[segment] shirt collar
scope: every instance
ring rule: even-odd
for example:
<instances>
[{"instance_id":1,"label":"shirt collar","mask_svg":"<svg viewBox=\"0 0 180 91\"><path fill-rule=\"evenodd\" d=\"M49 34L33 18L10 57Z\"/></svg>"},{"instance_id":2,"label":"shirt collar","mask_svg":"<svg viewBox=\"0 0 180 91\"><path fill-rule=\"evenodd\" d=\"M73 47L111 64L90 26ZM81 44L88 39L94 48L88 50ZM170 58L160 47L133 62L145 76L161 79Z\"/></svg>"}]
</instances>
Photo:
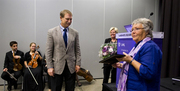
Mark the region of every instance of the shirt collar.
<instances>
[{"instance_id":1,"label":"shirt collar","mask_svg":"<svg viewBox=\"0 0 180 91\"><path fill-rule=\"evenodd\" d=\"M16 49L15 53L15 55L17 51ZM12 49L12 53L13 55L13 51Z\"/></svg>"},{"instance_id":2,"label":"shirt collar","mask_svg":"<svg viewBox=\"0 0 180 91\"><path fill-rule=\"evenodd\" d=\"M60 26L61 31L65 30L63 29L65 28L61 26L61 23ZM66 29L68 33L69 27L66 28Z\"/></svg>"}]
</instances>

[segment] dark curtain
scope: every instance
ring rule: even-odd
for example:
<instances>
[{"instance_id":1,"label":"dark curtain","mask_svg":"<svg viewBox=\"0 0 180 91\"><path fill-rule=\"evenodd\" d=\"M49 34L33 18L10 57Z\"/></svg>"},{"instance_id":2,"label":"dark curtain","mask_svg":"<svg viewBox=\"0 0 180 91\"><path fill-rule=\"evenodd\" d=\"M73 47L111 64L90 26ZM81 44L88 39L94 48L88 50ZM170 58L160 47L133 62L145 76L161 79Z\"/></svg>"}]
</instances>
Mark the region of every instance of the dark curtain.
<instances>
[{"instance_id":1,"label":"dark curtain","mask_svg":"<svg viewBox=\"0 0 180 91\"><path fill-rule=\"evenodd\" d=\"M161 77L176 77L180 76L180 0L160 0L160 21L160 31L164 32L163 49L162 48L163 55L162 66L161 73Z\"/></svg>"}]
</instances>

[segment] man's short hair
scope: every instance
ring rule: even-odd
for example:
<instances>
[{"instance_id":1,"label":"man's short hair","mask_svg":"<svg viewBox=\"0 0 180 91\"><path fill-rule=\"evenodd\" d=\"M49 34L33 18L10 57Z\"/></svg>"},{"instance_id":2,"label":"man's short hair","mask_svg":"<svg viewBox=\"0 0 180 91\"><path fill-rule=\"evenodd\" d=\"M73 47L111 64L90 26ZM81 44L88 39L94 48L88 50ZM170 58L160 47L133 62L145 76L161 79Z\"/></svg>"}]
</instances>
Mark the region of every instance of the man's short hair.
<instances>
[{"instance_id":1,"label":"man's short hair","mask_svg":"<svg viewBox=\"0 0 180 91\"><path fill-rule=\"evenodd\" d=\"M10 46L13 46L15 44L19 44L15 41L11 41L10 44Z\"/></svg>"},{"instance_id":2,"label":"man's short hair","mask_svg":"<svg viewBox=\"0 0 180 91\"><path fill-rule=\"evenodd\" d=\"M72 13L68 10L64 9L66 10L61 11L60 13L60 17L64 18L64 15L67 13L71 15L72 17Z\"/></svg>"}]
</instances>

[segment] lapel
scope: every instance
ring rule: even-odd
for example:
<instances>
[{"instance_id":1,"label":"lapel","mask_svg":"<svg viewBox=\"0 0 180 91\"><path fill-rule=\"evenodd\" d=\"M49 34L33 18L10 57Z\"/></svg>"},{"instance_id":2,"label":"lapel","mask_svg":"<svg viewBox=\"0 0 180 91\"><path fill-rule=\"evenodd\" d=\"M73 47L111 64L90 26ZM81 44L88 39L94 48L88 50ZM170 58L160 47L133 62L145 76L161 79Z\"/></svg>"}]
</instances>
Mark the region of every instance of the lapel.
<instances>
[{"instance_id":1,"label":"lapel","mask_svg":"<svg viewBox=\"0 0 180 91\"><path fill-rule=\"evenodd\" d=\"M16 55L18 55L18 49L15 54ZM20 55L19 54L19 56L20 56Z\"/></svg>"},{"instance_id":2,"label":"lapel","mask_svg":"<svg viewBox=\"0 0 180 91\"><path fill-rule=\"evenodd\" d=\"M12 59L13 59L13 54L11 50L9 54Z\"/></svg>"},{"instance_id":3,"label":"lapel","mask_svg":"<svg viewBox=\"0 0 180 91\"><path fill-rule=\"evenodd\" d=\"M12 50L10 51L9 52L7 55L9 57L9 61L11 61L13 58Z\"/></svg>"},{"instance_id":4,"label":"lapel","mask_svg":"<svg viewBox=\"0 0 180 91\"><path fill-rule=\"evenodd\" d=\"M69 26L68 37L68 41L66 51L67 51L71 43L73 36L73 31Z\"/></svg>"},{"instance_id":5,"label":"lapel","mask_svg":"<svg viewBox=\"0 0 180 91\"><path fill-rule=\"evenodd\" d=\"M73 39L72 40L73 36L73 31L69 26L68 35L68 40L67 47L66 49L65 45L62 32L61 31L60 26L58 26L57 30L58 38L60 36L59 40L60 38L59 43L62 43L64 49L67 51Z\"/></svg>"},{"instance_id":6,"label":"lapel","mask_svg":"<svg viewBox=\"0 0 180 91\"><path fill-rule=\"evenodd\" d=\"M57 34L59 35L57 37L61 37L59 38L60 40L57 41L61 44L62 42L63 48L66 49L66 47L65 47L64 39L63 39L63 35L60 28L60 26L58 26L58 28L57 28ZM58 38L57 38L58 39Z\"/></svg>"}]
</instances>

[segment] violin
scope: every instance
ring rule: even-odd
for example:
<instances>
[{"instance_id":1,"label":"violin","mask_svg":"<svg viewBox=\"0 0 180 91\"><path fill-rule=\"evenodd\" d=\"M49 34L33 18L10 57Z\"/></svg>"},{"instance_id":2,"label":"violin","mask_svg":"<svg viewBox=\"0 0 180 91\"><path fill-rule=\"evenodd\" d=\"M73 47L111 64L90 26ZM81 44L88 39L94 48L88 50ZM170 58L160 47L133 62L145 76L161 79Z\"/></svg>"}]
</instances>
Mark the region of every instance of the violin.
<instances>
[{"instance_id":1,"label":"violin","mask_svg":"<svg viewBox=\"0 0 180 91\"><path fill-rule=\"evenodd\" d=\"M34 53L34 54L31 55L31 60L28 64L28 66L32 68L36 68L38 65L37 59L39 58L39 55L38 55ZM36 49L37 49L36 52L39 48L39 44Z\"/></svg>"},{"instance_id":2,"label":"violin","mask_svg":"<svg viewBox=\"0 0 180 91\"><path fill-rule=\"evenodd\" d=\"M16 62L16 59L14 57L15 55L13 51L13 61L14 65L13 70L16 71L20 71L22 69L22 65L20 63L20 59L19 57Z\"/></svg>"},{"instance_id":3,"label":"violin","mask_svg":"<svg viewBox=\"0 0 180 91\"><path fill-rule=\"evenodd\" d=\"M91 75L90 71L83 69L85 68L80 68L78 72L77 71L77 75L82 76L89 82L91 82L93 80L93 76Z\"/></svg>"}]
</instances>

